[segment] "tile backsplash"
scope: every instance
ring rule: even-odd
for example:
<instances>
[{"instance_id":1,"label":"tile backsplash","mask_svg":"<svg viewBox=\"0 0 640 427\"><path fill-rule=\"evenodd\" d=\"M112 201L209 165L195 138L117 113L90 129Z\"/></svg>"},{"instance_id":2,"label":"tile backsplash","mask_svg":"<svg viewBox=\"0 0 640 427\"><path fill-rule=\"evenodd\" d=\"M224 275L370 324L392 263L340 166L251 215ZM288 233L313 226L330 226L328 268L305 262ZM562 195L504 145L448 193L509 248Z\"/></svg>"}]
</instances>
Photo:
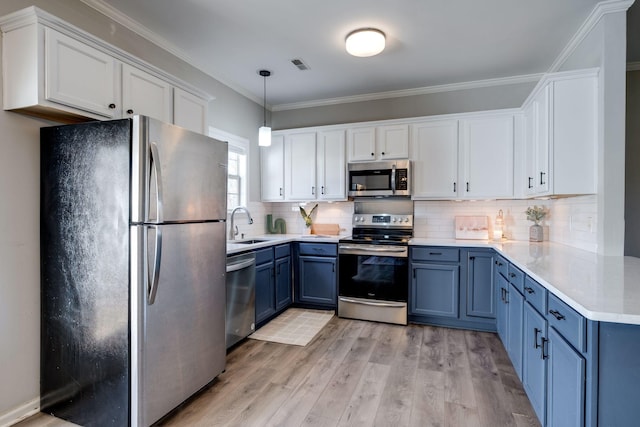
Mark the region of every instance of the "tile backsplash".
<instances>
[{"instance_id":1,"label":"tile backsplash","mask_svg":"<svg viewBox=\"0 0 640 427\"><path fill-rule=\"evenodd\" d=\"M595 195L546 200L502 200L480 201L414 201L414 236L420 238L455 239L455 216L487 216L489 220L489 236L493 235L493 226L499 210L503 211L505 237L511 240L527 241L529 237L529 228L533 223L527 220L525 212L528 206L543 206L549 211L542 224L544 228L544 239L593 252L597 252L597 204ZM248 207L254 219L254 225L248 225L243 214L238 214L236 220L240 233L244 233L248 236L266 233L266 214L272 214L274 222L278 217L285 220L288 234L302 234L304 223L298 209L299 203L267 203L251 202ZM340 224L341 235L350 234L352 217L354 206L353 202L337 202L331 203L321 202L314 216L314 222L320 223ZM303 206L308 212L316 202L309 202Z\"/></svg>"}]
</instances>

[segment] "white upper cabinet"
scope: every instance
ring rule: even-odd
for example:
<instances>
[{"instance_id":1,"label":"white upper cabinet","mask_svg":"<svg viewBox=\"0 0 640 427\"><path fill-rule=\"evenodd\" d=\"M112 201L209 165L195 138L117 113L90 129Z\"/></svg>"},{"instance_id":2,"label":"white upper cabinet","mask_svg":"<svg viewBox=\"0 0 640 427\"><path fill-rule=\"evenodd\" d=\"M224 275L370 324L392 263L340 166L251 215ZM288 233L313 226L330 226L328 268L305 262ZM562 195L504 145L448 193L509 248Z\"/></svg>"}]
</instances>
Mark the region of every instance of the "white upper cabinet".
<instances>
[{"instance_id":1,"label":"white upper cabinet","mask_svg":"<svg viewBox=\"0 0 640 427\"><path fill-rule=\"evenodd\" d=\"M207 126L208 102L205 100L179 88L174 88L174 115L173 122L174 124L199 133L207 134Z\"/></svg>"},{"instance_id":2,"label":"white upper cabinet","mask_svg":"<svg viewBox=\"0 0 640 427\"><path fill-rule=\"evenodd\" d=\"M458 194L461 199L513 198L513 177L514 129L514 114L498 114L496 115L485 115L475 118L470 117L460 120L459 170L459 185Z\"/></svg>"},{"instance_id":3,"label":"white upper cabinet","mask_svg":"<svg viewBox=\"0 0 640 427\"><path fill-rule=\"evenodd\" d=\"M409 157L409 148L408 124L397 124L395 125L388 125L378 126L376 129L376 149L379 160L404 159Z\"/></svg>"},{"instance_id":4,"label":"white upper cabinet","mask_svg":"<svg viewBox=\"0 0 640 427\"><path fill-rule=\"evenodd\" d=\"M3 74L3 109L21 111L62 122L71 122L120 118L138 114L146 115L202 133L206 133L208 96L178 79L83 31L36 7L29 7L0 18L0 28L2 32Z\"/></svg>"},{"instance_id":5,"label":"white upper cabinet","mask_svg":"<svg viewBox=\"0 0 640 427\"><path fill-rule=\"evenodd\" d=\"M548 75L524 105L524 126L525 132L524 155L525 176L521 178L525 195L533 197L541 196L591 194L596 193L596 159L598 118L597 105L597 72L593 70L557 73Z\"/></svg>"},{"instance_id":6,"label":"white upper cabinet","mask_svg":"<svg viewBox=\"0 0 640 427\"><path fill-rule=\"evenodd\" d=\"M334 130L298 129L300 130L274 132L272 136L272 145L261 149L262 179L262 201L268 202L279 201L334 201L347 200L346 191L346 145L344 129Z\"/></svg>"},{"instance_id":7,"label":"white upper cabinet","mask_svg":"<svg viewBox=\"0 0 640 427\"><path fill-rule=\"evenodd\" d=\"M359 161L373 161L377 160L376 151L376 131L374 126L369 127L348 128L347 132L348 138L348 161L352 162Z\"/></svg>"},{"instance_id":8,"label":"white upper cabinet","mask_svg":"<svg viewBox=\"0 0 640 427\"><path fill-rule=\"evenodd\" d=\"M305 132L303 133L293 133L285 135L285 199L302 201L307 200L316 200L318 191L316 184L316 132Z\"/></svg>"},{"instance_id":9,"label":"white upper cabinet","mask_svg":"<svg viewBox=\"0 0 640 427\"><path fill-rule=\"evenodd\" d=\"M397 124L395 125L386 125L350 128L347 130L348 143L348 161L352 162L363 161L377 161L408 158L409 153L408 134L408 124Z\"/></svg>"},{"instance_id":10,"label":"white upper cabinet","mask_svg":"<svg viewBox=\"0 0 640 427\"><path fill-rule=\"evenodd\" d=\"M131 116L135 114L145 115L168 123L172 122L173 112L172 86L167 82L139 69L127 64L123 64L122 73L122 85L123 89L122 104L125 117Z\"/></svg>"},{"instance_id":11,"label":"white upper cabinet","mask_svg":"<svg viewBox=\"0 0 640 427\"><path fill-rule=\"evenodd\" d=\"M269 202L280 201L284 201L284 135L279 135L273 134L272 137L271 147L260 147L261 169L261 195L262 201Z\"/></svg>"},{"instance_id":12,"label":"white upper cabinet","mask_svg":"<svg viewBox=\"0 0 640 427\"><path fill-rule=\"evenodd\" d=\"M45 100L62 104L108 118L118 117L120 109L118 92L120 87L118 78L120 63L112 57L96 49L49 28L44 28L45 40Z\"/></svg>"},{"instance_id":13,"label":"white upper cabinet","mask_svg":"<svg viewBox=\"0 0 640 427\"><path fill-rule=\"evenodd\" d=\"M449 199L456 198L458 193L458 120L435 120L411 125L411 153L413 180L412 196L417 199Z\"/></svg>"},{"instance_id":14,"label":"white upper cabinet","mask_svg":"<svg viewBox=\"0 0 640 427\"><path fill-rule=\"evenodd\" d=\"M320 187L316 197L320 200L346 200L346 163L345 134L345 130L335 130L331 131L318 131L317 138L316 162L317 170L317 185Z\"/></svg>"}]
</instances>

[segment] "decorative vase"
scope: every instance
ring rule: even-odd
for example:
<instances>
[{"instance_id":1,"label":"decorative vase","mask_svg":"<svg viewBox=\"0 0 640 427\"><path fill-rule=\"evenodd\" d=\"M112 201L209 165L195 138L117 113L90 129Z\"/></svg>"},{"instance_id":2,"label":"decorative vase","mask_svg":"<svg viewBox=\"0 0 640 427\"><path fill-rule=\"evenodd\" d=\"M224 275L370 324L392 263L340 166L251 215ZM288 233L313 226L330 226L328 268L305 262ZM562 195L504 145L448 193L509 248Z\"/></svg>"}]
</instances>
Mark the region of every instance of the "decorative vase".
<instances>
[{"instance_id":1,"label":"decorative vase","mask_svg":"<svg viewBox=\"0 0 640 427\"><path fill-rule=\"evenodd\" d=\"M538 224L533 224L535 225L530 226L529 240L532 242L542 242L543 240L543 227Z\"/></svg>"}]
</instances>

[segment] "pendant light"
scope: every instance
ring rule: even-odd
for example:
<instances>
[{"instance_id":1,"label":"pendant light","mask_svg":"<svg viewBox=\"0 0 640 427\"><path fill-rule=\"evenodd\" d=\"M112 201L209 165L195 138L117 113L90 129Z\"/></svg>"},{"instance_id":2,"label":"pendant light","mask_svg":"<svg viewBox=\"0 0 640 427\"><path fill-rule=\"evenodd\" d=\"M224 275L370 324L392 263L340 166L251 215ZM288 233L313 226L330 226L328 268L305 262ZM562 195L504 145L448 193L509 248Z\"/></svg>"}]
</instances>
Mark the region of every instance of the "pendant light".
<instances>
[{"instance_id":1,"label":"pendant light","mask_svg":"<svg viewBox=\"0 0 640 427\"><path fill-rule=\"evenodd\" d=\"M267 70L260 70L259 73L264 79L264 90L263 105L264 119L263 126L259 128L259 134L258 145L260 146L267 147L271 145L271 128L266 126L266 78L270 76L271 72Z\"/></svg>"}]
</instances>

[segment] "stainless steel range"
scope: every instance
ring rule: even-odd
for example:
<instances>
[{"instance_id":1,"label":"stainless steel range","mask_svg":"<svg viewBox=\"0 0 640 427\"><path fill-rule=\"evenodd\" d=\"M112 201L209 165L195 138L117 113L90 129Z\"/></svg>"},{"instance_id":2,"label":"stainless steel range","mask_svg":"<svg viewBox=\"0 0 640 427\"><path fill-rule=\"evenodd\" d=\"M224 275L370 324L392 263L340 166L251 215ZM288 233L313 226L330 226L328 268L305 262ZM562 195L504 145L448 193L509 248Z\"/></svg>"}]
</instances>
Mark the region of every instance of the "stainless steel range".
<instances>
[{"instance_id":1,"label":"stainless steel range","mask_svg":"<svg viewBox=\"0 0 640 427\"><path fill-rule=\"evenodd\" d=\"M357 200L354 204L354 213L352 223L352 237L339 240L339 253L338 316L343 317L407 325L408 275L408 241L413 237L413 202L407 198L398 199L390 199Z\"/></svg>"}]
</instances>

